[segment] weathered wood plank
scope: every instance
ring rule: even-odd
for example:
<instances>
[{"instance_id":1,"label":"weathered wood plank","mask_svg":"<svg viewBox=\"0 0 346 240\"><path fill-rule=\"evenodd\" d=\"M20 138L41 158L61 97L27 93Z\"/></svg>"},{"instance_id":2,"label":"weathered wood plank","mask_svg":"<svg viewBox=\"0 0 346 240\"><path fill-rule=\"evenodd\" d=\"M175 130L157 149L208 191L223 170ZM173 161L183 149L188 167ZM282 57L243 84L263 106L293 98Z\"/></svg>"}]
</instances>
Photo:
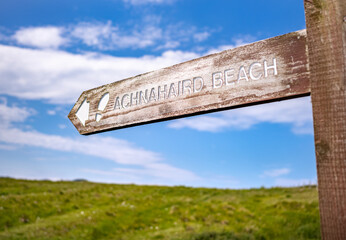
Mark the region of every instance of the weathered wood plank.
<instances>
[{"instance_id":1,"label":"weathered wood plank","mask_svg":"<svg viewBox=\"0 0 346 240\"><path fill-rule=\"evenodd\" d=\"M183 117L192 115L272 101L310 94L310 85L306 41L306 31L302 30L251 44L204 57L116 82L83 92L68 116L81 134L89 134L152 122ZM101 96L105 96L101 102Z\"/></svg>"},{"instance_id":2,"label":"weathered wood plank","mask_svg":"<svg viewBox=\"0 0 346 240\"><path fill-rule=\"evenodd\" d=\"M346 0L305 0L305 9L308 39L308 43L311 77L311 92L313 111L318 182L319 200L321 223L321 230L323 239L346 239Z\"/></svg>"}]
</instances>

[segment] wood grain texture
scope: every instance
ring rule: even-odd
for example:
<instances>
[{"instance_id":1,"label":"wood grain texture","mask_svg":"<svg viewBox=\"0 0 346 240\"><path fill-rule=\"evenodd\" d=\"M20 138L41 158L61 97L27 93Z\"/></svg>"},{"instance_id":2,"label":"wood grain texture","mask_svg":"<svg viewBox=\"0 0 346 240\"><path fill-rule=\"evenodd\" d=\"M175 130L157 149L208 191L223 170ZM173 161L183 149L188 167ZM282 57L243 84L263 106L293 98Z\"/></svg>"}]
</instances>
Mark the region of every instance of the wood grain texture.
<instances>
[{"instance_id":1,"label":"wood grain texture","mask_svg":"<svg viewBox=\"0 0 346 240\"><path fill-rule=\"evenodd\" d=\"M203 113L227 109L306 95L310 94L310 83L305 30L302 30L233 49L210 55L197 59L116 82L83 92L68 116L72 122L81 134L89 134L142 124L184 117ZM142 90L143 97L146 89L149 94L153 88L156 99L152 97L146 104L144 99L140 104L129 106L130 93L134 96ZM89 116L84 125L75 115L84 99L90 104ZM109 93L109 101L103 111L98 110L98 105L101 98L105 93ZM172 94L167 98L172 83L175 87L176 95ZM220 82L219 77L223 78L223 86L213 88L213 75L216 87ZM232 70L227 73L229 85L225 84L226 70ZM162 98L158 99L158 89L160 85ZM96 114L102 115L101 121L96 121ZM193 79L197 79L195 87L196 91L193 91ZM182 88L183 80L191 80L184 83L188 86ZM201 82L202 78L205 86L200 90ZM164 85L167 85L167 92L163 94ZM269 68L274 65L276 60L276 75L274 68ZM265 65L269 67L266 74ZM133 103L138 101L134 98ZM122 97L124 101L121 105Z\"/></svg>"},{"instance_id":2,"label":"wood grain texture","mask_svg":"<svg viewBox=\"0 0 346 240\"><path fill-rule=\"evenodd\" d=\"M321 230L323 239L346 239L346 74L346 0L305 0L305 9L308 39L308 43L311 77L311 91L313 111L317 168L318 180L319 200L321 223Z\"/></svg>"}]
</instances>

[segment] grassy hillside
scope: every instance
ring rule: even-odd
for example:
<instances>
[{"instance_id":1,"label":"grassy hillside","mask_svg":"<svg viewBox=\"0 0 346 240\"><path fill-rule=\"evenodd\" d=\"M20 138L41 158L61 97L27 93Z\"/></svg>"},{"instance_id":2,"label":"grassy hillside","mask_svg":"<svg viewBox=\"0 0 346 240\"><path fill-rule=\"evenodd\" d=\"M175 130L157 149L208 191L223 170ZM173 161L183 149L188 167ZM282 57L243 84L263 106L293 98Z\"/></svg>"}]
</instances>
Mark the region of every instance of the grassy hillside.
<instances>
[{"instance_id":1,"label":"grassy hillside","mask_svg":"<svg viewBox=\"0 0 346 240\"><path fill-rule=\"evenodd\" d=\"M61 182L17 180L5 178L0 178L0 239L120 239L124 240L149 239L181 240L186 239L197 240L256 239L320 239L320 232L317 193L316 187L282 188L242 190L226 190L201 188L148 186L101 184L86 182Z\"/></svg>"}]
</instances>

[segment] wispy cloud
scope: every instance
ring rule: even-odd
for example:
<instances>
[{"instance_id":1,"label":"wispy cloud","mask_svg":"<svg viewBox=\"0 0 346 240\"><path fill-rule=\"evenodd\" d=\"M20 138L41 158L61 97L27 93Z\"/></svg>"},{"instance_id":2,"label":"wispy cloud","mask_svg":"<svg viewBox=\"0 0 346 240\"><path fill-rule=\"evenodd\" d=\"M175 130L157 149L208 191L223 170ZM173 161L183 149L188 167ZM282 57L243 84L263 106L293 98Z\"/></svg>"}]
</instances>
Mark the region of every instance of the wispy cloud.
<instances>
[{"instance_id":1,"label":"wispy cloud","mask_svg":"<svg viewBox=\"0 0 346 240\"><path fill-rule=\"evenodd\" d=\"M66 129L68 127L64 124L60 124L57 126L61 129Z\"/></svg>"},{"instance_id":2,"label":"wispy cloud","mask_svg":"<svg viewBox=\"0 0 346 240\"><path fill-rule=\"evenodd\" d=\"M23 145L27 146L40 147L53 150L57 150L67 152L73 152L108 159L120 164L145 166L148 164L162 161L162 158L157 154L137 147L126 141L109 137L101 137L75 138L62 137L58 135L50 135L34 131L24 131L17 128L0 128L0 141L5 143Z\"/></svg>"},{"instance_id":3,"label":"wispy cloud","mask_svg":"<svg viewBox=\"0 0 346 240\"><path fill-rule=\"evenodd\" d=\"M28 108L22 108L15 106L11 106L11 107L7 105L7 101L5 98L1 98L0 101L0 118L1 126L6 127L13 123L14 122L23 122L30 116L36 113L36 111L32 109Z\"/></svg>"},{"instance_id":4,"label":"wispy cloud","mask_svg":"<svg viewBox=\"0 0 346 240\"><path fill-rule=\"evenodd\" d=\"M82 45L87 46L93 49L102 50L135 49L142 49L150 47L154 49L173 49L184 43L196 41L201 42L205 40L210 36L210 32L206 31L201 32L195 26L179 23L167 24L163 26L161 22L161 17L153 15L145 15L142 19L140 24L126 23L122 25L116 25L111 21L101 22L97 21L87 22L80 22L76 24L71 24L67 26L42 26L21 28L14 33L11 38L6 38L0 34L0 40L7 41L12 38L16 43L20 45L43 49L58 49L67 46Z\"/></svg>"},{"instance_id":5,"label":"wispy cloud","mask_svg":"<svg viewBox=\"0 0 346 240\"><path fill-rule=\"evenodd\" d=\"M48 115L52 115L52 116L56 115L56 111L54 110L48 110L47 113Z\"/></svg>"},{"instance_id":6,"label":"wispy cloud","mask_svg":"<svg viewBox=\"0 0 346 240\"><path fill-rule=\"evenodd\" d=\"M201 32L199 33L195 33L193 36L196 41L200 42L206 40L210 35L210 33L208 32Z\"/></svg>"},{"instance_id":7,"label":"wispy cloud","mask_svg":"<svg viewBox=\"0 0 346 240\"><path fill-rule=\"evenodd\" d=\"M71 28L71 35L76 38L81 39L86 45L91 46L96 46L103 47L104 43L103 42L110 38L112 34L119 30L116 26L112 26L112 24L109 20L107 23L95 23L83 22L79 23Z\"/></svg>"},{"instance_id":8,"label":"wispy cloud","mask_svg":"<svg viewBox=\"0 0 346 240\"><path fill-rule=\"evenodd\" d=\"M288 124L292 125L292 131L297 134L313 134L312 121L312 107L309 97L308 97L271 103L262 105L254 106L232 110L205 116L182 119L171 122L168 126L175 129L188 128L194 129L199 131L216 132L228 129L236 129L241 130L248 129L257 124L264 123L275 123Z\"/></svg>"},{"instance_id":9,"label":"wispy cloud","mask_svg":"<svg viewBox=\"0 0 346 240\"><path fill-rule=\"evenodd\" d=\"M118 49L131 48L133 49L144 48L154 45L163 40L164 36L164 32L159 26L150 24L144 24L140 26L132 26L130 29L132 30L124 30L117 26L113 26L111 20L106 23L94 23L84 22L72 27L71 33L71 37L82 40L81 41L85 44L96 48L102 50Z\"/></svg>"},{"instance_id":10,"label":"wispy cloud","mask_svg":"<svg viewBox=\"0 0 346 240\"><path fill-rule=\"evenodd\" d=\"M239 182L227 176L213 176L211 181L208 177L200 177L193 172L188 170L173 166L165 162L165 159L158 153L144 149L124 140L111 137L99 137L95 136L83 137L66 137L57 135L47 134L32 130L23 130L15 126L16 121L24 122L36 112L31 109L22 108L7 105L6 98L0 102L0 115L7 123L0 126L0 149L11 151L23 146L35 147L45 149L63 152L74 153L100 158L112 161L120 166L108 170L96 169L81 169L80 172L86 174L87 178L94 181L107 182L147 184L174 185L204 186L237 187ZM34 179L41 178L54 178L54 176L46 173L42 173L36 172L34 168L27 171L23 169L18 169L14 172L9 167L4 170L0 171L1 175L5 173L15 177ZM38 158L42 161L46 158Z\"/></svg>"},{"instance_id":11,"label":"wispy cloud","mask_svg":"<svg viewBox=\"0 0 346 240\"><path fill-rule=\"evenodd\" d=\"M118 164L128 166L124 168L118 168L109 173L109 175L115 175L121 173L130 177L134 175L138 176L140 183L148 178L154 178L156 182L162 182L166 184L171 184L178 183L183 184L183 180L196 181L200 178L191 171L175 167L165 163L163 158L157 153L143 149L127 141L110 137L102 137L74 138L63 137L58 135L51 135L33 131L25 131L15 128L0 128L0 142L13 145L36 147L52 150L74 153L107 159L113 161ZM115 177L111 180L115 183Z\"/></svg>"},{"instance_id":12,"label":"wispy cloud","mask_svg":"<svg viewBox=\"0 0 346 240\"><path fill-rule=\"evenodd\" d=\"M129 26L120 26L114 25L111 21L105 22L82 22L69 27L69 29L65 31L70 33L71 42L75 39L80 40L87 45L101 50L128 49L142 49L151 47L155 50L168 49L175 49L184 43L197 41L198 42L203 42L210 36L212 31L200 31L194 26L190 26L186 24L179 23L169 24L162 26L160 17L148 15L144 17L141 24L136 24Z\"/></svg>"},{"instance_id":13,"label":"wispy cloud","mask_svg":"<svg viewBox=\"0 0 346 240\"><path fill-rule=\"evenodd\" d=\"M273 169L262 172L264 173L259 176L263 177L278 177L280 176L289 174L292 171L288 168L282 168L278 169Z\"/></svg>"},{"instance_id":14,"label":"wispy cloud","mask_svg":"<svg viewBox=\"0 0 346 240\"><path fill-rule=\"evenodd\" d=\"M87 138L83 137L79 137L73 138L47 134L35 131L25 131L13 126L12 123L18 121L17 117L19 116L21 121L23 121L32 114L28 110L15 107L8 107L6 103L0 103L0 116L6 116L9 112L11 116L6 118L7 124L0 126L0 147L10 150L10 146L26 146L43 148L52 150L82 154L106 159L125 166L124 168L116 168L114 172L119 172L131 175L135 174L140 175L144 178L150 176L161 179L167 179L173 182L182 179L197 180L199 179L193 172L175 167L165 163L163 157L158 153L143 149L127 141L110 137L102 137L92 136Z\"/></svg>"},{"instance_id":15,"label":"wispy cloud","mask_svg":"<svg viewBox=\"0 0 346 240\"><path fill-rule=\"evenodd\" d=\"M0 45L0 94L5 94L25 99L43 99L55 103L74 103L82 91L139 74L175 64L198 57L197 53L177 51L167 51L159 56L145 56L136 58L128 57L115 57L104 55L90 53L80 54L74 54L61 51L28 49L10 46Z\"/></svg>"},{"instance_id":16,"label":"wispy cloud","mask_svg":"<svg viewBox=\"0 0 346 240\"><path fill-rule=\"evenodd\" d=\"M13 36L17 43L23 45L32 47L43 48L52 48L56 49L66 44L69 40L62 36L64 29L61 27L46 26L48 27L35 27L23 28L17 31Z\"/></svg>"}]
</instances>

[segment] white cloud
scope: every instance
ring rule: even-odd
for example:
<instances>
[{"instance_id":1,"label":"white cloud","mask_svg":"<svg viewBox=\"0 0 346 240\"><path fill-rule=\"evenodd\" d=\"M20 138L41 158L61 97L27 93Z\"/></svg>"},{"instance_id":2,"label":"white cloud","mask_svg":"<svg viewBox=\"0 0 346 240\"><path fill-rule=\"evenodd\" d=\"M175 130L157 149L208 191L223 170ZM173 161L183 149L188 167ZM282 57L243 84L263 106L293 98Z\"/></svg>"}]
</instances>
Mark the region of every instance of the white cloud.
<instances>
[{"instance_id":1,"label":"white cloud","mask_svg":"<svg viewBox=\"0 0 346 240\"><path fill-rule=\"evenodd\" d=\"M8 126L13 122L23 122L30 116L36 113L33 109L24 108L20 108L16 106L12 106L12 107L7 106L7 102L5 98L1 98L0 105L0 121L2 126Z\"/></svg>"},{"instance_id":2,"label":"white cloud","mask_svg":"<svg viewBox=\"0 0 346 240\"><path fill-rule=\"evenodd\" d=\"M82 43L89 47L100 50L114 50L130 48L131 49L142 49L150 47L154 47L154 49L174 49L184 42L188 42L192 40L198 41L202 41L209 37L211 33L205 32L198 32L196 27L180 23L168 24L164 26L161 23L161 18L155 15L147 15L142 18L140 23L128 23L121 26L112 24L112 21L102 22L81 22L67 26L45 26L21 28L10 38L0 35L0 39L9 42L11 38L21 45L44 49L57 49L64 46Z\"/></svg>"},{"instance_id":3,"label":"white cloud","mask_svg":"<svg viewBox=\"0 0 346 240\"><path fill-rule=\"evenodd\" d=\"M0 104L0 116L8 123L0 126L0 147L9 151L11 146L23 146L38 147L52 150L75 153L98 157L109 160L127 166L126 168L117 168L116 171L124 173L137 174L144 176L152 176L156 178L174 180L184 179L197 180L198 178L195 174L189 171L175 167L165 163L161 155L157 153L140 148L127 141L110 137L103 137L93 136L72 138L46 134L35 131L24 131L18 128L12 126L12 122L23 121L32 114L27 109L7 106L6 102ZM3 117L9 114L9 117Z\"/></svg>"},{"instance_id":4,"label":"white cloud","mask_svg":"<svg viewBox=\"0 0 346 240\"><path fill-rule=\"evenodd\" d=\"M315 179L293 179L279 178L275 180L275 184L276 186L285 187L291 187L307 185L313 185L317 184L317 180Z\"/></svg>"},{"instance_id":5,"label":"white cloud","mask_svg":"<svg viewBox=\"0 0 346 240\"><path fill-rule=\"evenodd\" d=\"M221 52L222 51L235 48L237 47L237 45L231 44L227 45L222 45L216 48L211 48L213 49L208 50L207 55Z\"/></svg>"},{"instance_id":6,"label":"white cloud","mask_svg":"<svg viewBox=\"0 0 346 240\"><path fill-rule=\"evenodd\" d=\"M63 45L67 43L68 40L63 37L62 38L63 28L57 27L52 27L48 26L50 27L34 27L24 28L17 31L13 36L13 37L17 42L17 43L28 46L42 48L58 48Z\"/></svg>"},{"instance_id":7,"label":"white cloud","mask_svg":"<svg viewBox=\"0 0 346 240\"><path fill-rule=\"evenodd\" d=\"M193 35L194 39L199 42L206 40L210 35L210 33L208 32L200 32L202 33L197 33Z\"/></svg>"},{"instance_id":8,"label":"white cloud","mask_svg":"<svg viewBox=\"0 0 346 240\"><path fill-rule=\"evenodd\" d=\"M312 107L309 97L295 99L283 101L236 109L232 110L205 116L181 119L171 122L168 126L175 129L188 128L194 129L200 131L214 132L221 131L228 128L241 130L248 129L257 124L264 123L275 123L288 124L292 125L292 131L297 134L313 134L312 121Z\"/></svg>"},{"instance_id":9,"label":"white cloud","mask_svg":"<svg viewBox=\"0 0 346 240\"><path fill-rule=\"evenodd\" d=\"M252 43L252 42L256 41L256 38L254 36L250 35L243 35L236 37L232 38L232 42L233 41L235 46L241 46Z\"/></svg>"},{"instance_id":10,"label":"white cloud","mask_svg":"<svg viewBox=\"0 0 346 240\"><path fill-rule=\"evenodd\" d=\"M109 20L106 24L98 23L94 23L94 24L86 22L84 22L80 23L73 27L71 31L71 35L80 39L86 44L90 46L99 46L104 43L101 42L101 41L110 37L112 33L112 32L117 31L117 28L112 26L110 21Z\"/></svg>"},{"instance_id":11,"label":"white cloud","mask_svg":"<svg viewBox=\"0 0 346 240\"><path fill-rule=\"evenodd\" d=\"M263 177L278 177L280 176L289 174L292 171L288 168L282 168L280 169L275 169L264 171L262 175L260 176Z\"/></svg>"},{"instance_id":12,"label":"white cloud","mask_svg":"<svg viewBox=\"0 0 346 240\"><path fill-rule=\"evenodd\" d=\"M58 136L59 135L50 135L34 131L25 131L15 128L0 128L0 141L5 143L23 145L37 147L67 152L73 152L97 157L101 157L105 159L112 160L116 163L130 165L139 165L143 166L151 163L160 162L162 159L158 154L138 148L126 141L109 137L97 137L93 136L86 138L81 137L76 139Z\"/></svg>"},{"instance_id":13,"label":"white cloud","mask_svg":"<svg viewBox=\"0 0 346 240\"><path fill-rule=\"evenodd\" d=\"M171 122L168 126L171 128L179 129L184 128L189 128L194 129L200 131L216 132L221 130L222 129L230 126L230 122L227 121L227 119L220 117L214 117L209 115L205 115L205 116L190 118L181 119Z\"/></svg>"},{"instance_id":14,"label":"white cloud","mask_svg":"<svg viewBox=\"0 0 346 240\"><path fill-rule=\"evenodd\" d=\"M119 32L117 33L113 33L111 36L112 43L115 48L146 48L146 47L155 45L158 41L162 40L162 29L156 26L152 26L148 25L150 26L143 26L138 30L136 30L128 34Z\"/></svg>"},{"instance_id":15,"label":"white cloud","mask_svg":"<svg viewBox=\"0 0 346 240\"><path fill-rule=\"evenodd\" d=\"M170 40L166 41L163 45L158 46L155 50L168 49L172 49L176 48L180 46L180 42L176 41L168 41Z\"/></svg>"},{"instance_id":16,"label":"white cloud","mask_svg":"<svg viewBox=\"0 0 346 240\"><path fill-rule=\"evenodd\" d=\"M48 110L47 113L49 115L53 115L51 116L56 115L56 111L54 110Z\"/></svg>"},{"instance_id":17,"label":"white cloud","mask_svg":"<svg viewBox=\"0 0 346 240\"><path fill-rule=\"evenodd\" d=\"M68 30L71 40L79 40L88 46L101 50L105 50L124 49L128 48L133 49L142 49L152 47L157 50L164 49L173 49L177 47L182 43L194 40L201 41L206 39L210 35L208 32L196 33L198 28L178 23L167 25L163 27L160 25L161 19L156 16L147 16L143 19L141 24L136 24L129 26L114 26L111 20L105 23L101 22L82 22L72 26Z\"/></svg>"},{"instance_id":18,"label":"white cloud","mask_svg":"<svg viewBox=\"0 0 346 240\"><path fill-rule=\"evenodd\" d=\"M194 52L166 51L160 56L145 56L137 58L125 57L115 57L91 53L79 54L73 54L61 51L51 50L39 50L0 45L0 93L24 99L40 99L47 100L52 103L74 103L82 91L156 69L168 66L198 57L200 56ZM256 124L264 122L291 124L293 133L300 134L309 134L313 133L311 104L309 97L292 100L232 110L216 114L178 120L170 123L168 127L180 129L185 127L202 131L217 132L227 128L240 129L247 129ZM54 114L50 110L47 114Z\"/></svg>"},{"instance_id":19,"label":"white cloud","mask_svg":"<svg viewBox=\"0 0 346 240\"><path fill-rule=\"evenodd\" d=\"M25 131L15 128L0 128L0 142L8 144L43 148L52 150L75 153L97 157L113 161L116 162L115 163L133 167L122 168L118 168L111 174L115 175L119 172L130 176L133 175L137 175L141 179L153 177L157 180L162 178L166 184L168 179L170 183L178 182L182 182L183 180L196 181L200 178L193 173L193 172L175 167L165 163L162 157L157 153L140 148L124 140L108 137L97 137L93 136L73 138L64 137L56 135L50 135L34 131Z\"/></svg>"},{"instance_id":20,"label":"white cloud","mask_svg":"<svg viewBox=\"0 0 346 240\"><path fill-rule=\"evenodd\" d=\"M137 58L131 57L115 57L104 55L88 53L82 54L73 54L61 51L51 50L45 50L27 49L16 47L0 45L0 94L5 94L24 99L38 99L47 100L53 103L74 103L82 92L85 90L150 71L168 66L198 57L198 55L194 53L178 51L166 51L160 56L145 56Z\"/></svg>"},{"instance_id":21,"label":"white cloud","mask_svg":"<svg viewBox=\"0 0 346 240\"><path fill-rule=\"evenodd\" d=\"M97 23L83 22L76 25L72 27L70 31L71 37L81 40L85 44L96 48L102 50L118 49L131 48L133 49L144 48L155 45L157 42L162 41L163 37L163 33L162 29L155 24L149 23L151 24L143 23L140 27L139 25L133 26L128 30L121 29L117 26L113 26L111 20L106 23Z\"/></svg>"}]
</instances>

